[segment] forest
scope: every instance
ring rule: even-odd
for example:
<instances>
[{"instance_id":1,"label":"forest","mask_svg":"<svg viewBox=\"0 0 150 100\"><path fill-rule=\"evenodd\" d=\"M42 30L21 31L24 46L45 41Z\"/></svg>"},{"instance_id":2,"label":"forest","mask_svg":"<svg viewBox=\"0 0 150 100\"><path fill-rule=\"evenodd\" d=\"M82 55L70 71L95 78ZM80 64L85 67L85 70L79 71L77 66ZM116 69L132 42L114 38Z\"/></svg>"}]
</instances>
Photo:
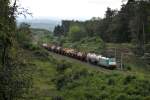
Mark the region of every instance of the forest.
<instances>
[{"instance_id":1,"label":"forest","mask_svg":"<svg viewBox=\"0 0 150 100\"><path fill-rule=\"evenodd\" d=\"M89 20L84 21L72 20L62 20L62 24L56 26L53 32L43 29L37 29L33 28L27 23L22 23L17 27L17 16L22 15L24 16L32 14L27 9L19 6L19 1L15 0L12 3L11 0L0 0L0 100L150 100L150 30L150 0L127 0L127 3L122 5L120 10L112 9L108 7L106 10L104 18L94 17ZM44 43L48 43L76 49L82 51L100 53L107 56L112 55L123 61L123 69L110 70L86 63L48 51L41 46Z\"/></svg>"},{"instance_id":2,"label":"forest","mask_svg":"<svg viewBox=\"0 0 150 100\"><path fill-rule=\"evenodd\" d=\"M119 11L108 7L105 13L105 17L104 18L94 17L90 20L84 21L64 20L62 21L62 25L59 25L55 27L54 31L54 35L58 36L62 36L69 37L71 41L78 41L85 37L100 37L104 42L111 43L131 43L137 46L135 47L138 49L137 54L142 56L145 54L143 53L149 52L145 48L148 46L150 38L150 13L150 4L146 1L141 0L141 1L128 0L127 4L123 4L120 10Z\"/></svg>"}]
</instances>

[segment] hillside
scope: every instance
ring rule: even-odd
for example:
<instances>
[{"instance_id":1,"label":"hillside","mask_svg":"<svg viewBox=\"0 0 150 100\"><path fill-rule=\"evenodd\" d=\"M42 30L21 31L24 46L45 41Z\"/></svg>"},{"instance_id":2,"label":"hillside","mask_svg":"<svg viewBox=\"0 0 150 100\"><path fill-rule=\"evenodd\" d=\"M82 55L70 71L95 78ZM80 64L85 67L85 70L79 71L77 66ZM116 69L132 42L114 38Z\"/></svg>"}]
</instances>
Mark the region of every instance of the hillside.
<instances>
[{"instance_id":1,"label":"hillside","mask_svg":"<svg viewBox=\"0 0 150 100\"><path fill-rule=\"evenodd\" d=\"M18 24L22 22L25 22L30 24L31 26L31 28L36 28L45 29L51 31L53 31L55 26L61 23L59 22L61 21L56 20L46 19L18 19Z\"/></svg>"},{"instance_id":2,"label":"hillside","mask_svg":"<svg viewBox=\"0 0 150 100\"><path fill-rule=\"evenodd\" d=\"M32 88L29 89L29 92L24 95L25 100L26 99L39 100L58 100L56 99L65 100L100 100L148 100L150 99L149 94L150 96L150 78L149 80L150 74L149 76L150 71L146 69L145 65L140 62L137 63L137 58L134 59L129 57L125 58L127 64L131 64L130 69L126 69L120 70L121 69L111 70L106 69L96 66L92 65L67 57L50 52L42 48L37 45L34 49L28 49L24 51L26 55L26 61L28 62L29 66L32 66L33 72L31 73L32 79L33 85L32 83ZM113 46L120 48L120 46L116 44L107 44L107 47L111 48ZM33 34L40 37L41 39L41 35ZM35 29L34 32L40 31ZM51 41L56 38L52 36L53 37ZM46 32L43 30L39 30L44 32ZM45 36L46 34L41 33ZM84 44L89 43L89 42L84 43L83 41ZM93 39L92 42L94 42ZM127 66L126 64L125 67Z\"/></svg>"},{"instance_id":3,"label":"hillside","mask_svg":"<svg viewBox=\"0 0 150 100\"><path fill-rule=\"evenodd\" d=\"M30 87L30 92L26 94L24 98L28 99L32 97L32 100L48 100L52 99L53 100L57 99L72 100L77 100L75 99L84 100L89 99L96 100L94 99L107 100L122 100L123 97L124 99L125 100L148 100L150 99L149 94L150 96L150 83L149 74L141 73L140 71L136 70L136 72L132 70L128 71L110 70L105 69L92 66L93 65L88 65L78 61L68 58L51 53L48 52L42 49L37 49L33 51L26 51L28 62L29 64L33 66L33 68L34 72L32 73L33 85L31 89Z\"/></svg>"},{"instance_id":4,"label":"hillside","mask_svg":"<svg viewBox=\"0 0 150 100\"><path fill-rule=\"evenodd\" d=\"M116 6L119 1L104 1L100 2L97 0L90 2L90 0L78 0L74 1L68 0L55 1L49 0L41 1L43 0L21 0L0 0L0 100L150 100L150 25L150 0L126 0L126 4L124 0L122 1L119 8L121 9L113 9L107 6L109 5ZM91 19L82 21L77 19L87 18L89 16L93 16L103 14L98 12L103 9L104 14L105 13L103 17L92 17ZM33 14L30 11L30 7L34 13L36 19L21 19L20 15L26 17ZM59 18L63 21L54 20ZM44 19L42 18L54 18L52 19ZM25 5L23 7L19 4ZM56 16L57 18L51 17Z\"/></svg>"}]
</instances>

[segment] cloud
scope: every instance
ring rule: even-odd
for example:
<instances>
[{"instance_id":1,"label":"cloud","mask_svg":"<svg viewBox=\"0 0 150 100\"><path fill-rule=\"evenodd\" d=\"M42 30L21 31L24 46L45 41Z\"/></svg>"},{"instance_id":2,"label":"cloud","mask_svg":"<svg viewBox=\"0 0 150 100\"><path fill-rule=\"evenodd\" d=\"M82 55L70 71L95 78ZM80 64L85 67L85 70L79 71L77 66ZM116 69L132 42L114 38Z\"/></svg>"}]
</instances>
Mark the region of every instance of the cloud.
<instances>
[{"instance_id":1,"label":"cloud","mask_svg":"<svg viewBox=\"0 0 150 100\"><path fill-rule=\"evenodd\" d=\"M104 13L105 13L106 9L108 6L114 9L116 8L119 9L121 5L121 1L123 0L20 0L21 5L26 8L27 8L32 12L34 17L53 17L61 19L78 19L83 18L87 19L92 17L94 16L98 17L97 16L103 17Z\"/></svg>"}]
</instances>

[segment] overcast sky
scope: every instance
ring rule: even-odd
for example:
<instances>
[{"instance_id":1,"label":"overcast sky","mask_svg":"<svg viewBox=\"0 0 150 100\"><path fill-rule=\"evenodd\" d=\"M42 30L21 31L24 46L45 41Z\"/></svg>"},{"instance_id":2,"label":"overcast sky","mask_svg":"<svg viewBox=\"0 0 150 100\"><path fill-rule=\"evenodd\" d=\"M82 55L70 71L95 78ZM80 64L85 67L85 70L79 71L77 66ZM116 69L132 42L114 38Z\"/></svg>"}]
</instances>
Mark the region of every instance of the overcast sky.
<instances>
[{"instance_id":1,"label":"overcast sky","mask_svg":"<svg viewBox=\"0 0 150 100\"><path fill-rule=\"evenodd\" d=\"M90 19L92 17L103 17L105 13L107 7L109 7L115 9L120 9L120 8L122 4L122 0L20 0L20 3L22 7L29 9L30 12L33 13L33 17L36 18L47 18L64 19L78 19L76 20Z\"/></svg>"}]
</instances>

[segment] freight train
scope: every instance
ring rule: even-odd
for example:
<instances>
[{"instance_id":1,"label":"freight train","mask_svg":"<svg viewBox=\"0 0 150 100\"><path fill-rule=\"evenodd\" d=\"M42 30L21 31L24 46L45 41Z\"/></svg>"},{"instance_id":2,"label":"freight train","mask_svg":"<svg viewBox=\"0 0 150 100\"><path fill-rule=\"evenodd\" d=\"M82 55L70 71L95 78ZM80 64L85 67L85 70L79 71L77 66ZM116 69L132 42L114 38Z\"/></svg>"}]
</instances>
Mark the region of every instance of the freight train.
<instances>
[{"instance_id":1,"label":"freight train","mask_svg":"<svg viewBox=\"0 0 150 100\"><path fill-rule=\"evenodd\" d=\"M117 66L116 59L114 58L105 57L99 54L93 53L91 53L81 52L71 48L64 48L60 46L49 44L44 43L43 45L42 43L42 47L43 47L49 51L54 52L58 54L71 57L79 60L93 64L104 67L104 68L111 69L115 69Z\"/></svg>"}]
</instances>

